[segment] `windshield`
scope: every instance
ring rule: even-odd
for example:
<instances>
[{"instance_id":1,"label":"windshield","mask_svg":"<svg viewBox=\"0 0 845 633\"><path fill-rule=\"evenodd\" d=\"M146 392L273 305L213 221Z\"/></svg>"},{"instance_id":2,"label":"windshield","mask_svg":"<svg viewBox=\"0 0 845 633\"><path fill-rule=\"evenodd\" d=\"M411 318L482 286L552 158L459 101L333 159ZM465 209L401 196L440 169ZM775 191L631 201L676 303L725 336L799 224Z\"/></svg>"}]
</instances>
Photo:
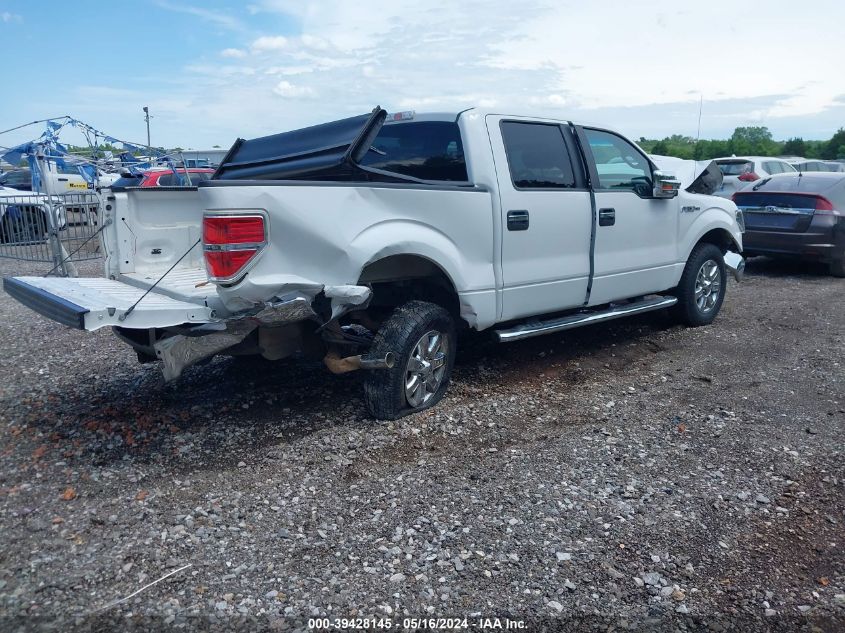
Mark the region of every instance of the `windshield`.
<instances>
[{"instance_id":1,"label":"windshield","mask_svg":"<svg viewBox=\"0 0 845 633\"><path fill-rule=\"evenodd\" d=\"M0 183L8 186L12 186L31 183L31 176L29 171L13 171L11 172L7 172L0 176Z\"/></svg>"}]
</instances>

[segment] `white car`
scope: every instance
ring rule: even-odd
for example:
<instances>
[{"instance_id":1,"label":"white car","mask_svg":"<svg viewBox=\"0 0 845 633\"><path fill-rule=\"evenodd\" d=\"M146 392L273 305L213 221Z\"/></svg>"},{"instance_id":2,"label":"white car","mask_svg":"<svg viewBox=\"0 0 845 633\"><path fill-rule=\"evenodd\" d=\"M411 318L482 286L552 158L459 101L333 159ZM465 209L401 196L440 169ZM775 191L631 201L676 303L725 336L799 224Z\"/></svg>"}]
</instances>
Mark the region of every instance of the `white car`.
<instances>
[{"instance_id":1,"label":"white car","mask_svg":"<svg viewBox=\"0 0 845 633\"><path fill-rule=\"evenodd\" d=\"M845 164L839 163L835 161L827 161L816 159L810 159L798 158L787 161L798 171L801 172L840 172L845 171Z\"/></svg>"},{"instance_id":2,"label":"white car","mask_svg":"<svg viewBox=\"0 0 845 633\"><path fill-rule=\"evenodd\" d=\"M735 193L754 181L767 177L783 173L793 173L797 170L788 161L778 158L753 156L729 157L714 159L723 174L723 182L721 188L714 193L714 195L729 198Z\"/></svg>"},{"instance_id":3,"label":"white car","mask_svg":"<svg viewBox=\"0 0 845 633\"><path fill-rule=\"evenodd\" d=\"M669 307L681 321L693 326L711 324L724 301L728 269L739 279L742 269L742 215L732 201L695 191L717 186L721 176L711 164L687 187L658 168L638 146L612 130L557 120L474 109L436 115L388 114L378 107L371 114L248 141L238 140L212 179L194 188L146 188L104 191L105 278L6 278L5 292L39 312L65 325L90 331L109 326L146 361L162 360L166 379L176 378L185 367L216 355L260 355L268 359L317 355L332 372L369 369L364 385L365 403L375 418L394 418L435 405L447 390L460 329L491 330L499 341L508 342Z\"/></svg>"}]
</instances>

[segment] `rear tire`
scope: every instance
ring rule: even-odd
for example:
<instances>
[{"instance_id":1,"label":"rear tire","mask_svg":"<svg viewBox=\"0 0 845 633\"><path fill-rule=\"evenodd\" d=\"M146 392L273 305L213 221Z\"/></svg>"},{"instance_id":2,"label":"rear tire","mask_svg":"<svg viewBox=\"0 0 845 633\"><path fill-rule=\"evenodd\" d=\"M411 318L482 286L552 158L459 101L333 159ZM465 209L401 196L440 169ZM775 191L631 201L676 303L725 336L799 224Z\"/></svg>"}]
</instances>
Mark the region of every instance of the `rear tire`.
<instances>
[{"instance_id":1,"label":"rear tire","mask_svg":"<svg viewBox=\"0 0 845 633\"><path fill-rule=\"evenodd\" d=\"M391 420L432 407L442 399L448 387L456 351L456 337L454 320L444 308L433 303L414 300L397 307L376 333L367 356L381 358L391 351L395 356L395 365L389 369L369 370L364 383L364 399L369 412L374 418Z\"/></svg>"},{"instance_id":2,"label":"rear tire","mask_svg":"<svg viewBox=\"0 0 845 633\"><path fill-rule=\"evenodd\" d=\"M693 250L688 259L679 284L675 290L678 302L674 308L674 314L679 320L689 326L694 327L710 324L718 314L724 300L727 277L722 251L716 246L709 243L700 243Z\"/></svg>"}]
</instances>

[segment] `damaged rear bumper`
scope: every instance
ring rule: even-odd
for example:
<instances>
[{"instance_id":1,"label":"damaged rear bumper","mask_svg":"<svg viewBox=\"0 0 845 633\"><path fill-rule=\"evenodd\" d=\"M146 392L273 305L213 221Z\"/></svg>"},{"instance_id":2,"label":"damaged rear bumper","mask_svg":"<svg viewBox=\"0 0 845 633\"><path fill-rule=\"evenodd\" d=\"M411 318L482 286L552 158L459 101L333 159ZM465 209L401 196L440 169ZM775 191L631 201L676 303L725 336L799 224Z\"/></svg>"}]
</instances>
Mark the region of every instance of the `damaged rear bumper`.
<instances>
[{"instance_id":1,"label":"damaged rear bumper","mask_svg":"<svg viewBox=\"0 0 845 633\"><path fill-rule=\"evenodd\" d=\"M293 293L265 302L263 306L236 314L215 324L216 329L203 326L159 340L153 346L155 356L163 362L163 375L167 382L179 377L185 368L236 346L258 328L277 328L308 320L316 322L320 326L324 326L350 311L367 307L372 295L370 287L346 285L342 286L326 286L316 293Z\"/></svg>"}]
</instances>

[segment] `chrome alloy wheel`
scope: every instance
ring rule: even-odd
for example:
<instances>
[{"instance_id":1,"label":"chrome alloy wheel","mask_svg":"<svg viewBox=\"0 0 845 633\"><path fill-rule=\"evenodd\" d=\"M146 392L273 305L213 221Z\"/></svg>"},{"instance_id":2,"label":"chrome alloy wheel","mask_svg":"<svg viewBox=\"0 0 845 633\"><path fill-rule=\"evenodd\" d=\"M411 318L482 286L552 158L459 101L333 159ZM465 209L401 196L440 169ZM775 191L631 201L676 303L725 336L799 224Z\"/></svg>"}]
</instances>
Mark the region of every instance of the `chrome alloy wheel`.
<instances>
[{"instance_id":1,"label":"chrome alloy wheel","mask_svg":"<svg viewBox=\"0 0 845 633\"><path fill-rule=\"evenodd\" d=\"M721 272L717 263L714 259L709 259L702 264L697 274L695 284L695 299L698 309L703 313L710 312L716 304L720 295L722 284Z\"/></svg>"},{"instance_id":2,"label":"chrome alloy wheel","mask_svg":"<svg viewBox=\"0 0 845 633\"><path fill-rule=\"evenodd\" d=\"M423 335L416 344L410 357L406 368L405 383L405 394L408 404L413 408L418 408L424 405L434 396L441 384L446 370L447 358L449 347L448 335L442 332L431 330Z\"/></svg>"}]
</instances>

